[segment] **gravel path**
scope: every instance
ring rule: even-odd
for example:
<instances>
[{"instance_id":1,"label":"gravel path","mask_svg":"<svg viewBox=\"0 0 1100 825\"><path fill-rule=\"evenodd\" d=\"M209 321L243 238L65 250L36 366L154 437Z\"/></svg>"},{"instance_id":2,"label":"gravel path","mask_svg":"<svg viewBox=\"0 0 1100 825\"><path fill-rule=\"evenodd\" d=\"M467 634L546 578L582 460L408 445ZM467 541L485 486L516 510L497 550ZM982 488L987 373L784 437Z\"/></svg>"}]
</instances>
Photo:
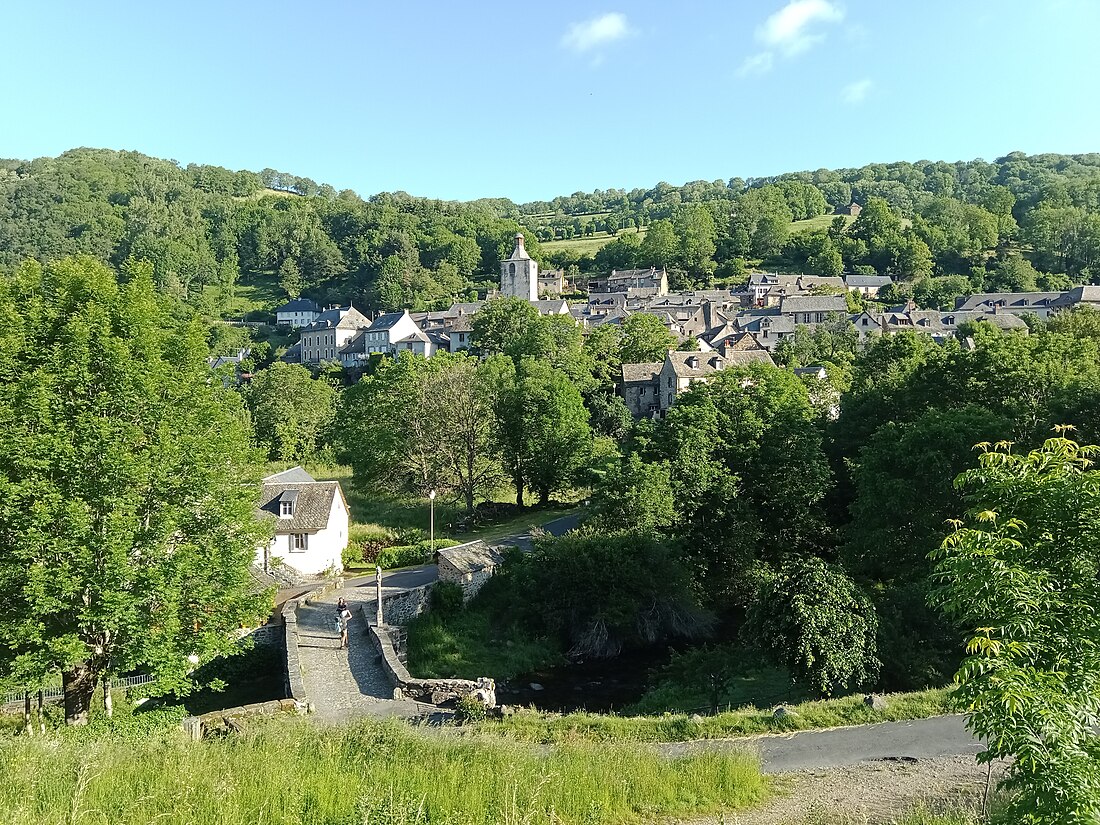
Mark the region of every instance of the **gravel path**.
<instances>
[{"instance_id":1,"label":"gravel path","mask_svg":"<svg viewBox=\"0 0 1100 825\"><path fill-rule=\"evenodd\" d=\"M369 639L360 605L365 607L368 615L373 615L375 609L374 588L352 586L335 591L308 605L298 605L299 654L306 691L318 721L329 723L342 723L356 718L393 716L414 717L422 715L426 707L411 701L394 701L393 687L379 663L379 658ZM339 635L334 628L337 600L342 597L347 600L353 616L349 626L349 649L341 649ZM404 588L386 588L384 593L399 591Z\"/></svg>"},{"instance_id":2,"label":"gravel path","mask_svg":"<svg viewBox=\"0 0 1100 825\"><path fill-rule=\"evenodd\" d=\"M776 797L756 810L700 821L694 825L876 825L885 825L919 808L935 812L981 809L987 778L987 766L978 764L971 756L950 756L912 761L880 761L840 767L803 771L776 776ZM1003 765L994 765L990 786L994 788L1003 770Z\"/></svg>"},{"instance_id":3,"label":"gravel path","mask_svg":"<svg viewBox=\"0 0 1100 825\"><path fill-rule=\"evenodd\" d=\"M974 756L984 748L966 729L964 715L948 715L924 719L770 735L724 740L696 740L659 746L660 751L671 756L693 752L721 750L750 750L759 754L765 773L781 773L814 769L840 767L878 760L912 761L950 756Z\"/></svg>"}]
</instances>

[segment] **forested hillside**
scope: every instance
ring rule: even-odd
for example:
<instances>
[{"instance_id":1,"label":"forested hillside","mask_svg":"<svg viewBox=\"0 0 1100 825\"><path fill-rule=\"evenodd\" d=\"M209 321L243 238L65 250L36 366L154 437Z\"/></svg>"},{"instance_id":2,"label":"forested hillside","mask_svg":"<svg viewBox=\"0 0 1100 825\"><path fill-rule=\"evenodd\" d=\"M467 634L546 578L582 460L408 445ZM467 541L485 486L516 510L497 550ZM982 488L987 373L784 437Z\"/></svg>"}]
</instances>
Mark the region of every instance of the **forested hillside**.
<instances>
[{"instance_id":1,"label":"forested hillside","mask_svg":"<svg viewBox=\"0 0 1100 825\"><path fill-rule=\"evenodd\" d=\"M499 259L517 230L527 231L529 251L545 266L575 267L577 272L652 265L669 267L675 288L739 282L747 267L759 266L832 275L844 270L889 273L901 281L893 299L914 295L925 305L949 306L956 296L972 291L1054 289L1100 277L1100 155L1011 154L993 161L897 163L781 175L775 178L703 182L576 194L518 206L503 198L456 204L388 192L364 199L352 192L273 170L232 172L215 166L177 164L130 152L78 148L55 158L0 161L0 265L10 266L27 257L50 259L83 252L118 265L131 256L152 261L158 287L211 314L231 314L242 305L233 302L234 287L259 281L278 288L269 299L304 293L325 302L351 300L365 309L436 308L494 284ZM596 231L614 234L594 256L564 249L547 252L536 242ZM853 201L864 208L858 218L828 215Z\"/></svg>"}]
</instances>

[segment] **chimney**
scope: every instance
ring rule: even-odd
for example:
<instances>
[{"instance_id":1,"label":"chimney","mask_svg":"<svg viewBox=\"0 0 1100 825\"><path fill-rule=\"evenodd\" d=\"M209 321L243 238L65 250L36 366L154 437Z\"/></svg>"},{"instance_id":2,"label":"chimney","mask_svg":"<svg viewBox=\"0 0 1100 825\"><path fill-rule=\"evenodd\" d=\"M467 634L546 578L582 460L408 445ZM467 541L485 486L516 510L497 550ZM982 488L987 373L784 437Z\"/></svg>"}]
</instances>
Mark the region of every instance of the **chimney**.
<instances>
[{"instance_id":1,"label":"chimney","mask_svg":"<svg viewBox=\"0 0 1100 825\"><path fill-rule=\"evenodd\" d=\"M517 233L514 237L516 250L524 250L524 237L522 233Z\"/></svg>"}]
</instances>

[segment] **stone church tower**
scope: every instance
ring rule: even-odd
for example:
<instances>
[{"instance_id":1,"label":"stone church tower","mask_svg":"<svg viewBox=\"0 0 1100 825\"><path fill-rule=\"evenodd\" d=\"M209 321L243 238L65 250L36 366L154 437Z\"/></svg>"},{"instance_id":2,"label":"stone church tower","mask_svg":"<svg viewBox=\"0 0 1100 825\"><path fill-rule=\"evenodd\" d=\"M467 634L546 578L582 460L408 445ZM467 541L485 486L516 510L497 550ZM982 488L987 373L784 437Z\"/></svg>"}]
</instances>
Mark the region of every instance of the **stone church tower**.
<instances>
[{"instance_id":1,"label":"stone church tower","mask_svg":"<svg viewBox=\"0 0 1100 825\"><path fill-rule=\"evenodd\" d=\"M518 232L515 236L515 246L511 256L501 262L501 268L500 291L503 296L513 296L532 301L538 300L538 264L530 258L524 247L524 236Z\"/></svg>"}]
</instances>

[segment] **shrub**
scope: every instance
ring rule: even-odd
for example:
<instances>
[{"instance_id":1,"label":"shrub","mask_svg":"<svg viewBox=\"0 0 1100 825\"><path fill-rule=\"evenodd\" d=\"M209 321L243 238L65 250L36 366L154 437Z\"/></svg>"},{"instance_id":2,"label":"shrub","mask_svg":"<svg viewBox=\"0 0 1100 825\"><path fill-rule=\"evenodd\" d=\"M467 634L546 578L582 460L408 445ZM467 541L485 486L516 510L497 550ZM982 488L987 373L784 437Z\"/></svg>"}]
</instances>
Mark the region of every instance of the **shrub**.
<instances>
[{"instance_id":1,"label":"shrub","mask_svg":"<svg viewBox=\"0 0 1100 825\"><path fill-rule=\"evenodd\" d=\"M342 552L342 564L344 568L354 567L358 567L365 563L365 556L364 549L362 544L349 544Z\"/></svg>"},{"instance_id":2,"label":"shrub","mask_svg":"<svg viewBox=\"0 0 1100 825\"><path fill-rule=\"evenodd\" d=\"M441 618L450 618L462 611L464 604L464 596L462 588L456 583L439 581L433 585L430 596L430 606L432 612Z\"/></svg>"},{"instance_id":3,"label":"shrub","mask_svg":"<svg viewBox=\"0 0 1100 825\"><path fill-rule=\"evenodd\" d=\"M430 560L428 552L419 545L396 545L381 549L378 553L376 559L376 564L385 569L390 569L425 564Z\"/></svg>"},{"instance_id":4,"label":"shrub","mask_svg":"<svg viewBox=\"0 0 1100 825\"><path fill-rule=\"evenodd\" d=\"M458 699L456 703L456 719L459 724L480 722L488 719L488 709L485 704L473 695L467 695Z\"/></svg>"}]
</instances>

